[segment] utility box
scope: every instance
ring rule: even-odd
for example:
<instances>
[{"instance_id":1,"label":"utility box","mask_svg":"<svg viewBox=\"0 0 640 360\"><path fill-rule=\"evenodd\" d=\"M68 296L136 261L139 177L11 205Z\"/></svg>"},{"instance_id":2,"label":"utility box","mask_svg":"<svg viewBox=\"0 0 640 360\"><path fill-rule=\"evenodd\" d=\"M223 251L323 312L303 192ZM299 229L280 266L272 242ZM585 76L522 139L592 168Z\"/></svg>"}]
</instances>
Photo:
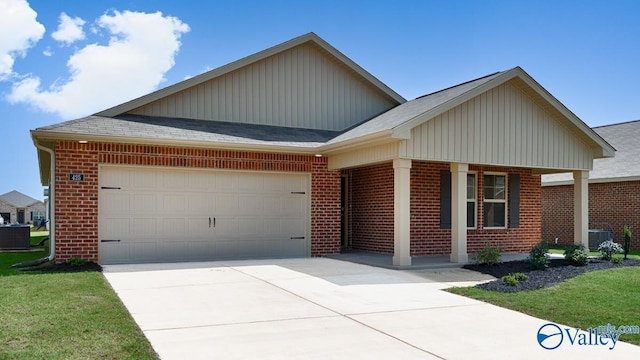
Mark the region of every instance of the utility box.
<instances>
[{"instance_id":1,"label":"utility box","mask_svg":"<svg viewBox=\"0 0 640 360\"><path fill-rule=\"evenodd\" d=\"M26 250L30 249L30 226L10 225L8 226L0 226L0 250Z\"/></svg>"},{"instance_id":2,"label":"utility box","mask_svg":"<svg viewBox=\"0 0 640 360\"><path fill-rule=\"evenodd\" d=\"M598 229L594 229L592 230L588 230L589 244L589 250L597 250L600 244L603 242L610 240L610 232L606 230Z\"/></svg>"}]
</instances>

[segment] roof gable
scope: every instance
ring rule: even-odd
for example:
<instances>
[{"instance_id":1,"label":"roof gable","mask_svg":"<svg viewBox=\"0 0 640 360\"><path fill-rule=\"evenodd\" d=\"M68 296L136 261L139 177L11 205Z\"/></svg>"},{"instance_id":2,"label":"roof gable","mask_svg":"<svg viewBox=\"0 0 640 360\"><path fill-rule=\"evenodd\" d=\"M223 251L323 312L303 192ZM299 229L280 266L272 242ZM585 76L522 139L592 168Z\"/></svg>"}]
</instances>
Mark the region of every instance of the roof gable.
<instances>
[{"instance_id":1,"label":"roof gable","mask_svg":"<svg viewBox=\"0 0 640 360\"><path fill-rule=\"evenodd\" d=\"M388 137L407 140L411 138L411 130L479 95L510 81L522 91L528 97L553 118L562 123L572 135L584 141L591 150L593 157L597 158L613 156L616 150L542 87L523 70L519 66L509 70L496 73L442 90L404 103L371 120L348 131L329 142L330 148L338 148L346 146L351 142L363 137L374 138L376 134L380 137Z\"/></svg>"},{"instance_id":2,"label":"roof gable","mask_svg":"<svg viewBox=\"0 0 640 360\"><path fill-rule=\"evenodd\" d=\"M96 114L100 116L113 117L126 113L149 116L183 118L339 131L375 116L405 101L403 98L316 35L310 33L237 61L123 104Z\"/></svg>"},{"instance_id":3,"label":"roof gable","mask_svg":"<svg viewBox=\"0 0 640 360\"><path fill-rule=\"evenodd\" d=\"M14 190L7 193L0 195L0 200L15 207L20 208L25 208L30 206L36 203L40 203L40 201L36 199L30 197L15 190Z\"/></svg>"}]
</instances>

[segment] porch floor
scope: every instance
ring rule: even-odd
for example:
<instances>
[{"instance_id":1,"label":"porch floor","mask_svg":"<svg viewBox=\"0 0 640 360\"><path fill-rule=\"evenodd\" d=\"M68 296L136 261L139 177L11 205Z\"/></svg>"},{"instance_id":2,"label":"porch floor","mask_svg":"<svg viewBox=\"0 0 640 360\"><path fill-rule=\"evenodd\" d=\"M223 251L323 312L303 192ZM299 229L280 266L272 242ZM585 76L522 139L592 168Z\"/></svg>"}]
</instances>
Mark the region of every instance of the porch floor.
<instances>
[{"instance_id":1,"label":"porch floor","mask_svg":"<svg viewBox=\"0 0 640 360\"><path fill-rule=\"evenodd\" d=\"M413 270L430 269L453 268L459 268L466 264L455 263L449 262L449 256L412 256L411 266L395 266L392 262L393 254L379 253L360 250L343 250L343 252L338 254L330 254L324 255L324 257L361 264L377 267L398 270ZM510 261L523 260L529 255L526 253L513 253L509 254L503 254L501 258L503 262ZM473 263L471 253L469 263Z\"/></svg>"}]
</instances>

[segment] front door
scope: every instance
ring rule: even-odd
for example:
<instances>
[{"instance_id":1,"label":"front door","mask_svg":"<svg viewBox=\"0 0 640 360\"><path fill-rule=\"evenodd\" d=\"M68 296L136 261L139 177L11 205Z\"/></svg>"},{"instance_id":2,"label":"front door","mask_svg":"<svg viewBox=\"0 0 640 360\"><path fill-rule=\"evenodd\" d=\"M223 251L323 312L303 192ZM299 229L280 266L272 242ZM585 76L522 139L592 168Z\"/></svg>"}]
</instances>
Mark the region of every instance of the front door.
<instances>
[{"instance_id":1,"label":"front door","mask_svg":"<svg viewBox=\"0 0 640 360\"><path fill-rule=\"evenodd\" d=\"M24 219L25 217L25 213L24 209L18 209L17 212L17 221L19 224L23 224L25 223Z\"/></svg>"}]
</instances>

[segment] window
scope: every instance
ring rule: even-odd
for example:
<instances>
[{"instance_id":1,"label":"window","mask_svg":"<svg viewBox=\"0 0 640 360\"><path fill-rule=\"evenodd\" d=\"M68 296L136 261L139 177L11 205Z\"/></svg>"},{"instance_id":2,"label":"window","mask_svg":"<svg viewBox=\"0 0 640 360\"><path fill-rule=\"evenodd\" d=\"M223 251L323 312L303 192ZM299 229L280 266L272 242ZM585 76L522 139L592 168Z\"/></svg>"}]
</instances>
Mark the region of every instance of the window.
<instances>
[{"instance_id":1,"label":"window","mask_svg":"<svg viewBox=\"0 0 640 360\"><path fill-rule=\"evenodd\" d=\"M475 228L476 226L476 175L473 173L468 173L467 176L467 228Z\"/></svg>"},{"instance_id":2,"label":"window","mask_svg":"<svg viewBox=\"0 0 640 360\"><path fill-rule=\"evenodd\" d=\"M45 218L45 212L36 211L32 211L31 214L31 221L35 221L44 220Z\"/></svg>"},{"instance_id":3,"label":"window","mask_svg":"<svg viewBox=\"0 0 640 360\"><path fill-rule=\"evenodd\" d=\"M506 228L506 175L502 174L484 174L484 228Z\"/></svg>"}]
</instances>

